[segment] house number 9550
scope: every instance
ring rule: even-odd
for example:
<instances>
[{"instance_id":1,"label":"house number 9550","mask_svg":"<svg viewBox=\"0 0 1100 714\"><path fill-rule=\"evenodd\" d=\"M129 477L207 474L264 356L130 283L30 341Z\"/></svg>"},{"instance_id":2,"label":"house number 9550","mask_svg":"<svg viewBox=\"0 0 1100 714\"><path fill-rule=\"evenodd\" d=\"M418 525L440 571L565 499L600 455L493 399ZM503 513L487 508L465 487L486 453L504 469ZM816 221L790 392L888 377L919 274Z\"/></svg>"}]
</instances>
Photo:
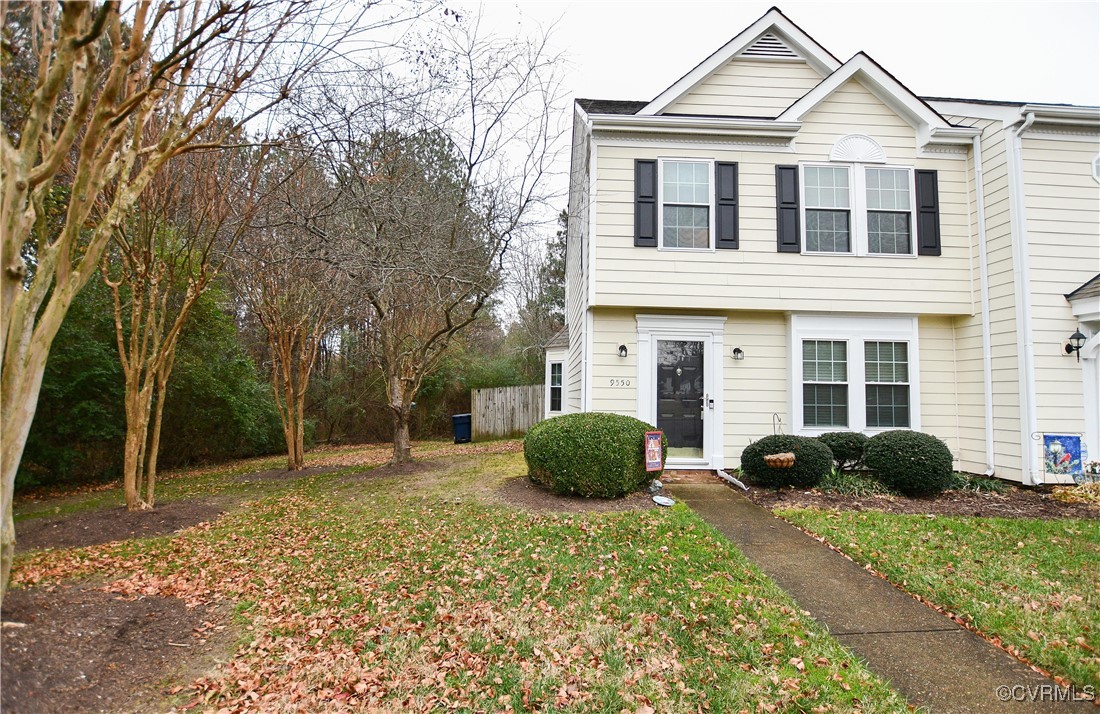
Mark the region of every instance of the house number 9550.
<instances>
[{"instance_id":1,"label":"house number 9550","mask_svg":"<svg viewBox=\"0 0 1100 714\"><path fill-rule=\"evenodd\" d=\"M627 379L610 378L610 387L627 387L631 386L631 380Z\"/></svg>"}]
</instances>

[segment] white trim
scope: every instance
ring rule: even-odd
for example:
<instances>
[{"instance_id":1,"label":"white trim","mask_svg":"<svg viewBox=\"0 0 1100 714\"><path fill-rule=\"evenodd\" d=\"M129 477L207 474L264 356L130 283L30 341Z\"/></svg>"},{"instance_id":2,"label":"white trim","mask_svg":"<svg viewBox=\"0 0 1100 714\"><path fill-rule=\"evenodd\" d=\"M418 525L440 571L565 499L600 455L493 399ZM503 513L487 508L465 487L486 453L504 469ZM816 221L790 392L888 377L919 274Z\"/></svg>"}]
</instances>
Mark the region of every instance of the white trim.
<instances>
[{"instance_id":1,"label":"white trim","mask_svg":"<svg viewBox=\"0 0 1100 714\"><path fill-rule=\"evenodd\" d=\"M908 342L909 372L910 430L919 431L921 426L919 325L917 317L884 317L793 314L790 319L789 360L791 401L789 405L793 432L800 435L816 436L829 431L843 430L856 431L871 435L892 429L869 429L866 425L866 385L863 343L867 341ZM848 342L848 424L846 428L833 427L825 428L805 427L803 421L802 340L844 341Z\"/></svg>"},{"instance_id":2,"label":"white trim","mask_svg":"<svg viewBox=\"0 0 1100 714\"><path fill-rule=\"evenodd\" d=\"M583 362L582 377L583 391L582 412L592 412L592 374L593 340L594 319L591 306L585 311L585 339L584 343L585 353Z\"/></svg>"},{"instance_id":3,"label":"white trim","mask_svg":"<svg viewBox=\"0 0 1100 714\"><path fill-rule=\"evenodd\" d=\"M1032 435L1038 433L1034 365L1034 342L1031 320L1031 291L1026 211L1025 206L1021 135L1030 125L1034 117L1030 115L1019 128L1006 127L1006 152L1013 265L1019 393L1020 403L1020 431L1018 436L1021 447L1021 469L1023 485L1034 485L1044 483L1044 473L1040 460L1041 454Z\"/></svg>"},{"instance_id":4,"label":"white trim","mask_svg":"<svg viewBox=\"0 0 1100 714\"><path fill-rule=\"evenodd\" d=\"M1093 178L1098 182L1100 182L1100 154L1096 155L1091 163L1092 171Z\"/></svg>"},{"instance_id":5,"label":"white trim","mask_svg":"<svg viewBox=\"0 0 1100 714\"><path fill-rule=\"evenodd\" d=\"M715 193L716 189L715 160L711 158L689 158L669 156L657 158L657 251L703 253L716 251L715 222ZM664 170L666 162L681 163L706 164L708 180L708 201L706 205L708 212L708 237L709 243L706 248L667 247L663 245L664 227ZM688 206L703 207L703 204L675 204Z\"/></svg>"},{"instance_id":6,"label":"white trim","mask_svg":"<svg viewBox=\"0 0 1100 714\"><path fill-rule=\"evenodd\" d=\"M595 139L589 133L590 156L588 160L589 200L589 216L587 237L588 241L587 249L588 259L587 284L587 302L589 306L595 304L596 294L596 247L598 208L597 196L598 178L597 170L598 144Z\"/></svg>"},{"instance_id":7,"label":"white trim","mask_svg":"<svg viewBox=\"0 0 1100 714\"><path fill-rule=\"evenodd\" d=\"M565 366L566 356L561 348L552 350L547 350L546 355L544 377L544 418L560 415L566 412L565 387ZM561 376L562 382L558 387L561 391L561 408L555 411L551 409L551 391L552 387L551 374L551 367L554 363L561 366Z\"/></svg>"},{"instance_id":8,"label":"white trim","mask_svg":"<svg viewBox=\"0 0 1100 714\"><path fill-rule=\"evenodd\" d=\"M668 468L713 469L724 468L724 390L723 386L724 360L724 335L726 316L665 315L637 314L638 345L637 364L637 418L649 424L656 424L656 344L659 339L679 339L704 341L704 399L713 401L713 408L708 404L704 411L704 459L669 459Z\"/></svg>"},{"instance_id":9,"label":"white trim","mask_svg":"<svg viewBox=\"0 0 1100 714\"><path fill-rule=\"evenodd\" d=\"M975 195L979 262L981 326L982 336L983 368L984 429L987 475L991 475L996 471L995 455L992 368L991 326L986 226L985 221L984 177L982 149L980 136L975 136L973 142Z\"/></svg>"},{"instance_id":10,"label":"white trim","mask_svg":"<svg viewBox=\"0 0 1100 714\"><path fill-rule=\"evenodd\" d=\"M759 19L732 39L659 95L638 113L644 115L659 114L741 52L749 47L765 34L770 32L782 40L795 51L805 57L807 63L823 76L837 69L841 64L812 38L796 26L777 9L772 8Z\"/></svg>"},{"instance_id":11,"label":"white trim","mask_svg":"<svg viewBox=\"0 0 1100 714\"><path fill-rule=\"evenodd\" d=\"M790 140L796 136L801 127L801 122L790 122L767 119L750 119L715 117L697 117L603 114L592 114L591 119L593 129L602 132L628 132L669 133L679 135L704 135L726 137L771 137Z\"/></svg>"},{"instance_id":12,"label":"white trim","mask_svg":"<svg viewBox=\"0 0 1100 714\"><path fill-rule=\"evenodd\" d=\"M732 137L727 139L684 139L673 136L659 137L640 135L633 136L625 135L617 135L613 138L600 137L600 147L627 148L631 149L648 148L660 151L699 150L712 151L716 148L731 149L741 152L796 153L793 144L787 140L775 140Z\"/></svg>"},{"instance_id":13,"label":"white trim","mask_svg":"<svg viewBox=\"0 0 1100 714\"><path fill-rule=\"evenodd\" d=\"M880 67L864 53L858 53L809 92L789 107L776 118L776 122L801 122L806 115L848 81L854 79L858 81L918 131L918 147L928 143L933 139L933 132L937 133L936 140L951 141L964 136L967 142L974 131L964 127L952 127L946 120Z\"/></svg>"}]
</instances>

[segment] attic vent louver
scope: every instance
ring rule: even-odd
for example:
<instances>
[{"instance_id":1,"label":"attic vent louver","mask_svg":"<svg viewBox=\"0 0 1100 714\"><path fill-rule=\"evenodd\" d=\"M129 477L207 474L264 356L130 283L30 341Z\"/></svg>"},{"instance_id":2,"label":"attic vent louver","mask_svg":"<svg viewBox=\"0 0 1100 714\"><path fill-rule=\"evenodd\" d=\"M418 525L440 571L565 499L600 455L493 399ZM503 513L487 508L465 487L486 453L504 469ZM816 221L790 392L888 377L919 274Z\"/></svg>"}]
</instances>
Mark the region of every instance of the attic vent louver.
<instances>
[{"instance_id":1,"label":"attic vent louver","mask_svg":"<svg viewBox=\"0 0 1100 714\"><path fill-rule=\"evenodd\" d=\"M803 59L799 54L785 43L782 39L771 33L765 33L746 49L741 52L741 56L761 58Z\"/></svg>"}]
</instances>

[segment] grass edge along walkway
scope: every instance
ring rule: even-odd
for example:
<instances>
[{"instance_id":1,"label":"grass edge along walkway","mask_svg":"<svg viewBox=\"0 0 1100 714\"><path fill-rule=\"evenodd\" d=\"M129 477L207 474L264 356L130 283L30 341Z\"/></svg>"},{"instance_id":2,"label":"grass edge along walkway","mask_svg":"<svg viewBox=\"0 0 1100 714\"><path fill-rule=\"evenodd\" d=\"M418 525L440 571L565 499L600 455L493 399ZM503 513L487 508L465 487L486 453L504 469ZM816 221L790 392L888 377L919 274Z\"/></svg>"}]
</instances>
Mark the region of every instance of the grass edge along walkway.
<instances>
[{"instance_id":1,"label":"grass edge along walkway","mask_svg":"<svg viewBox=\"0 0 1100 714\"><path fill-rule=\"evenodd\" d=\"M722 533L840 641L867 663L871 670L889 680L912 704L929 707L934 712L979 712L983 713L1033 711L1037 705L1050 712L1093 710L1089 702L1012 701L1014 692L1053 690L1058 685L1046 677L831 549L721 484L683 484L670 487L671 492ZM1008 692L1010 701L1001 701Z\"/></svg>"}]
</instances>

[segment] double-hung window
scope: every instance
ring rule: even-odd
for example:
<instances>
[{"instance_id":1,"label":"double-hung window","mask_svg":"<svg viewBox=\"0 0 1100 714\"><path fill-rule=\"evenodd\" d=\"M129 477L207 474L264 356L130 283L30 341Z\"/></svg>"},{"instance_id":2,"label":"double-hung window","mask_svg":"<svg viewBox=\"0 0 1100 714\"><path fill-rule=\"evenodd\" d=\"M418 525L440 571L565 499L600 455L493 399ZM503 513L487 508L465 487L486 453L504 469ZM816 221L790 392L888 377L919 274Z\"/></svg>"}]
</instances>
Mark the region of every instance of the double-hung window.
<instances>
[{"instance_id":1,"label":"double-hung window","mask_svg":"<svg viewBox=\"0 0 1100 714\"><path fill-rule=\"evenodd\" d=\"M803 392L803 422L805 426L816 428L844 428L848 426L848 387L847 342L836 340L806 340L802 342Z\"/></svg>"},{"instance_id":2,"label":"double-hung window","mask_svg":"<svg viewBox=\"0 0 1100 714\"><path fill-rule=\"evenodd\" d=\"M712 184L713 167L710 161L661 160L661 247L675 249L711 249L712 217L711 203L713 195Z\"/></svg>"},{"instance_id":3,"label":"double-hung window","mask_svg":"<svg viewBox=\"0 0 1100 714\"><path fill-rule=\"evenodd\" d=\"M562 406L563 362L551 362L549 366L549 412L562 412Z\"/></svg>"},{"instance_id":4,"label":"double-hung window","mask_svg":"<svg viewBox=\"0 0 1100 714\"><path fill-rule=\"evenodd\" d=\"M916 319L910 318L794 315L792 319L793 342L791 356L794 379L793 409L796 433L815 434L836 430L866 431L871 432L902 428L919 429L919 392Z\"/></svg>"},{"instance_id":5,"label":"double-hung window","mask_svg":"<svg viewBox=\"0 0 1100 714\"><path fill-rule=\"evenodd\" d=\"M804 172L805 199L806 251L813 252L851 253L851 181L848 167L816 166L806 166Z\"/></svg>"},{"instance_id":6,"label":"double-hung window","mask_svg":"<svg viewBox=\"0 0 1100 714\"><path fill-rule=\"evenodd\" d=\"M803 165L804 250L808 253L833 253L863 255L914 255L913 229L915 208L912 169L906 168L884 167L857 163L840 165Z\"/></svg>"},{"instance_id":7,"label":"double-hung window","mask_svg":"<svg viewBox=\"0 0 1100 714\"><path fill-rule=\"evenodd\" d=\"M909 376L908 342L866 341L864 345L865 358L866 406L866 428L873 429L908 428L910 423Z\"/></svg>"}]
</instances>

